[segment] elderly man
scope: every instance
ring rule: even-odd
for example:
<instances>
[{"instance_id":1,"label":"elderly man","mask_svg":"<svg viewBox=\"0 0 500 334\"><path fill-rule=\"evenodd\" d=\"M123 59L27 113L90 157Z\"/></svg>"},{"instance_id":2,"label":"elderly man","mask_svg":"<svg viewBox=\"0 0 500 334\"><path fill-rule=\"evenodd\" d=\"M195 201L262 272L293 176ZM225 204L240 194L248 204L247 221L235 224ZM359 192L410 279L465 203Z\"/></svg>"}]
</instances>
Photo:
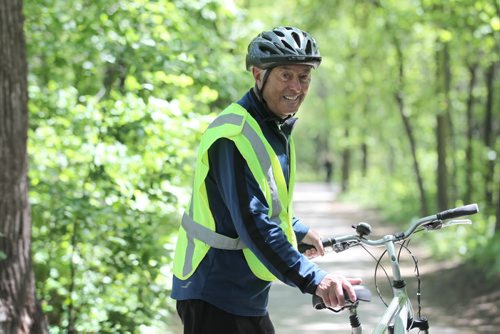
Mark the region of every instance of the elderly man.
<instances>
[{"instance_id":1,"label":"elderly man","mask_svg":"<svg viewBox=\"0 0 500 334\"><path fill-rule=\"evenodd\" d=\"M319 66L321 59L316 42L308 33L293 27L279 27L260 34L249 44L246 65L253 75L256 84L239 101L228 106L212 123L202 137L199 149L192 197L181 224L174 262L174 273L172 297L177 300L177 310L184 326L184 333L250 333L274 333L274 328L267 311L268 293L273 280L278 279L304 293L317 294L330 308L345 304L344 289L353 301L356 297L352 285L361 283L359 279L348 279L341 275L327 273L307 258L325 254L319 235L293 216L292 203L295 172L294 144L290 134L297 119L293 117L306 97L311 79L311 71ZM297 241L313 245L313 250L302 254L297 251Z\"/></svg>"}]
</instances>

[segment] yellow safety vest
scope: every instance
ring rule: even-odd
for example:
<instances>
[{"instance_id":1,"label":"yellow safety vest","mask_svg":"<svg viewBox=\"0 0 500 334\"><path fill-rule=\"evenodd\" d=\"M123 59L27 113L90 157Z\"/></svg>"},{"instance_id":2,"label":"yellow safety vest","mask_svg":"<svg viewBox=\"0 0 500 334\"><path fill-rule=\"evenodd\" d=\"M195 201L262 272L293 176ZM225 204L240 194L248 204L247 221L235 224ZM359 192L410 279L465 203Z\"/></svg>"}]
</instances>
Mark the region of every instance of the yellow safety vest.
<instances>
[{"instance_id":1,"label":"yellow safety vest","mask_svg":"<svg viewBox=\"0 0 500 334\"><path fill-rule=\"evenodd\" d=\"M239 238L232 238L215 232L215 222L210 209L205 183L205 179L209 171L208 151L211 145L219 138L226 138L232 140L248 164L249 168L259 185L268 204L270 220L276 222L286 235L288 240L296 248L297 243L292 224L292 199L295 171L295 153L293 140L290 140L290 178L288 187L278 158L255 119L239 104L233 103L220 114L210 125L202 137L198 151L192 198L183 217L179 230L174 261L174 275L181 280L189 279L211 247L229 250L243 250L245 258L253 274L262 280L271 281L277 279L243 243Z\"/></svg>"}]
</instances>

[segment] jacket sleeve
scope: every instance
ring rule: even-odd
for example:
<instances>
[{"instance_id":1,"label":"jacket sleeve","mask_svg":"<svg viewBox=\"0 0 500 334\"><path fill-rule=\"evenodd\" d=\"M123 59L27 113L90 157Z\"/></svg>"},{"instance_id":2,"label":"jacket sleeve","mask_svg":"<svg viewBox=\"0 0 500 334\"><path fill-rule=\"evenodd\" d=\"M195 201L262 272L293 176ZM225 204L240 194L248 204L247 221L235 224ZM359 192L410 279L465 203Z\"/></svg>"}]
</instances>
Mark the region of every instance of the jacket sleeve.
<instances>
[{"instance_id":1,"label":"jacket sleeve","mask_svg":"<svg viewBox=\"0 0 500 334\"><path fill-rule=\"evenodd\" d=\"M300 243L303 239L309 230L310 228L306 225L301 222L297 217L293 217L293 223L292 221L294 231L297 239L297 242Z\"/></svg>"},{"instance_id":2,"label":"jacket sleeve","mask_svg":"<svg viewBox=\"0 0 500 334\"><path fill-rule=\"evenodd\" d=\"M318 285L327 273L298 252L288 241L286 236L278 225L270 220L268 214L268 207L264 195L244 159L233 142L227 139L219 139L209 150L210 175L211 181L215 183L230 217L224 217L223 223L232 222L236 233L245 244L278 279L289 285L297 287L304 293L314 294ZM300 232L304 230L304 225L294 222ZM222 229L227 231L227 226Z\"/></svg>"}]
</instances>

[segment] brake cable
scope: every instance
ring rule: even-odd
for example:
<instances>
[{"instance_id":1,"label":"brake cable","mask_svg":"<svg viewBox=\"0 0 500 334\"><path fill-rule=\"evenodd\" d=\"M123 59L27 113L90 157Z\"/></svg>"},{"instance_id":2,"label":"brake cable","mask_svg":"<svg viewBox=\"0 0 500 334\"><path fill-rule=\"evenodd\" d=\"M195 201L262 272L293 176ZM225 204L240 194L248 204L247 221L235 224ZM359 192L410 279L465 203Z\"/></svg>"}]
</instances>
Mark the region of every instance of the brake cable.
<instances>
[{"instance_id":1,"label":"brake cable","mask_svg":"<svg viewBox=\"0 0 500 334\"><path fill-rule=\"evenodd\" d=\"M408 246L411 239L409 238L400 243L396 243L400 246L398 253L398 263L400 259L401 253L403 248L408 252L412 259L414 263L415 270L415 274L417 281L417 295L418 315L420 318L421 314L421 283L420 274L418 266L418 260L410 250ZM379 267L382 269L390 285L391 280L387 271L381 262L388 250L384 250L378 259L362 244L360 244L363 249L376 261L376 264L374 272L374 284L378 295L380 299L387 308L388 305L383 297L379 287L377 276L378 271ZM423 230L419 230L414 232L415 233L422 231Z\"/></svg>"}]
</instances>

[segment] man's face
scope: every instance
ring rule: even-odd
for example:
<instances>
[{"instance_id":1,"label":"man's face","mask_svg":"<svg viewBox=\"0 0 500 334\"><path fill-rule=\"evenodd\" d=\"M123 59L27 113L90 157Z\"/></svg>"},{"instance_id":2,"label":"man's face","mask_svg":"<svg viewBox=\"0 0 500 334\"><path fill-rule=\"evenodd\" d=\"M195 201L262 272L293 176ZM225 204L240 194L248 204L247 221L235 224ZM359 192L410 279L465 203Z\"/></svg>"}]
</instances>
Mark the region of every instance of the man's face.
<instances>
[{"instance_id":1,"label":"man's face","mask_svg":"<svg viewBox=\"0 0 500 334\"><path fill-rule=\"evenodd\" d=\"M273 68L265 84L262 94L270 110L276 115L281 118L285 118L296 113L304 99L308 90L311 78L311 66L305 65L285 65ZM258 69L254 67L253 74L259 89L263 88L262 87L264 75L264 70Z\"/></svg>"}]
</instances>

